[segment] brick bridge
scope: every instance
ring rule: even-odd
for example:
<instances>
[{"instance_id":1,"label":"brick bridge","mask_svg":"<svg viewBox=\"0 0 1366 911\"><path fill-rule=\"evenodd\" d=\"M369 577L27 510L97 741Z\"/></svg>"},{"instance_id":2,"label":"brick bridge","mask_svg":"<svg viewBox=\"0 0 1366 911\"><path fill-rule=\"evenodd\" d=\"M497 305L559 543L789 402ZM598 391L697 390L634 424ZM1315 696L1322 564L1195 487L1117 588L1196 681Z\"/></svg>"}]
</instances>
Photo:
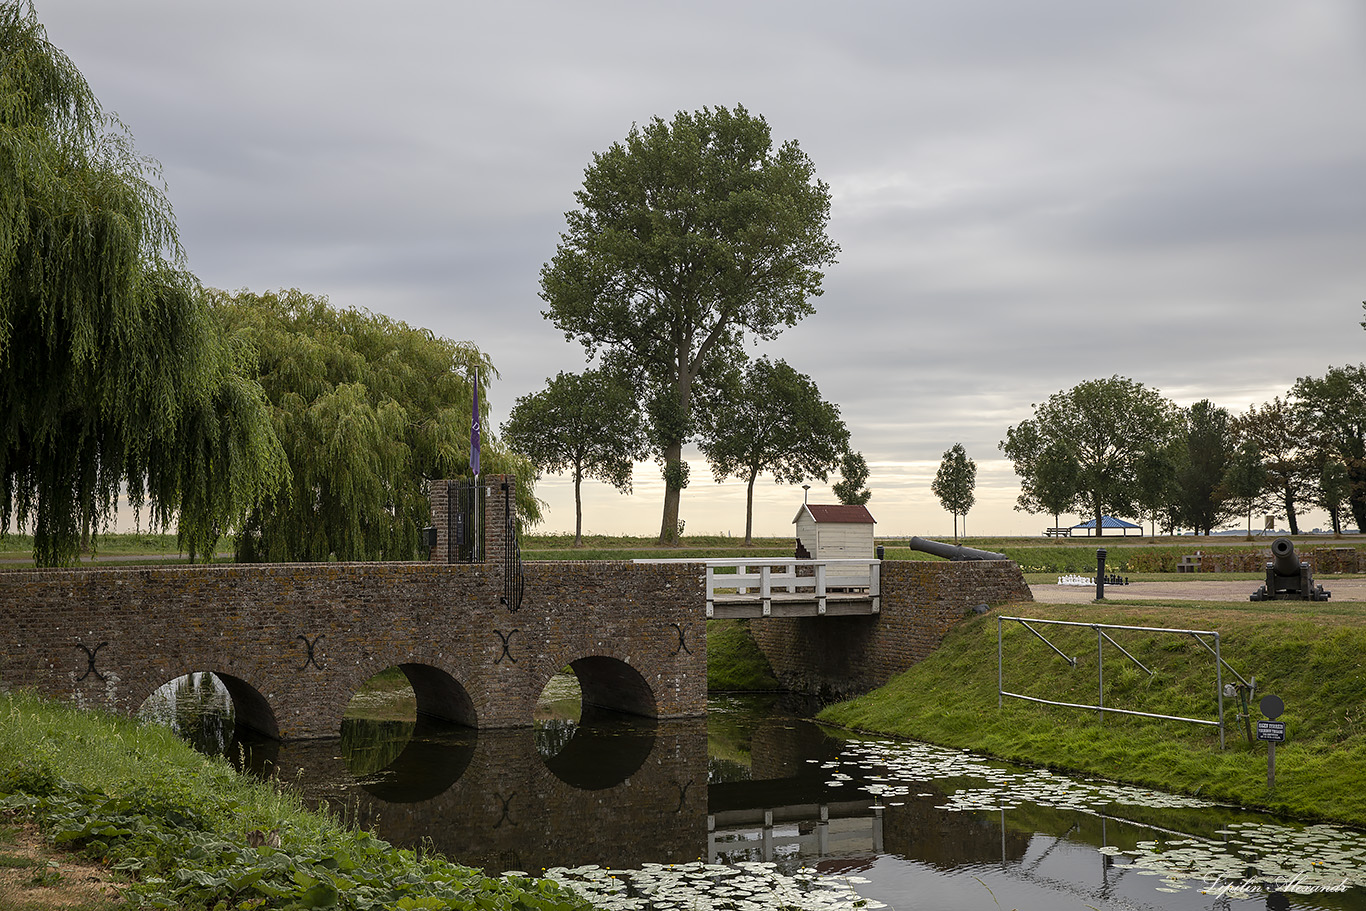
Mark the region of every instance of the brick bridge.
<instances>
[{"instance_id":1,"label":"brick bridge","mask_svg":"<svg viewBox=\"0 0 1366 911\"><path fill-rule=\"evenodd\" d=\"M533 562L524 565L520 597L509 599L505 497L496 494L508 478L485 479L491 491L483 510L487 547L483 563L247 564L0 572L0 687L27 687L51 696L133 714L158 687L186 673L213 671L233 697L238 724L277 738L336 737L351 696L373 675L396 665L414 686L419 716L481 728L526 727L545 684L566 664L578 675L586 712L596 707L660 718L696 717L706 712L705 568L701 563ZM757 619L751 626L782 680L795 688L843 694L871 688L928 654L972 605L1031 598L1018 567L1012 563L893 563L882 564L880 615ZM434 554L446 553L448 520L443 482L435 483L433 501L438 538Z\"/></svg>"}]
</instances>

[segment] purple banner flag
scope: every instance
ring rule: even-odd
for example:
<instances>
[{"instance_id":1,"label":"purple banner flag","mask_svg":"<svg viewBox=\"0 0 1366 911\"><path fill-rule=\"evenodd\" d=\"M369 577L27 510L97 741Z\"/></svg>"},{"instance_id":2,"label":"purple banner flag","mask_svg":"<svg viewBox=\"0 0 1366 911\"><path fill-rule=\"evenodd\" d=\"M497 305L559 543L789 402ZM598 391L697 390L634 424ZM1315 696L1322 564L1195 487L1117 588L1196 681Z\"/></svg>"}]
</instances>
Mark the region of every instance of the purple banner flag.
<instances>
[{"instance_id":1,"label":"purple banner flag","mask_svg":"<svg viewBox=\"0 0 1366 911\"><path fill-rule=\"evenodd\" d=\"M470 465L473 476L477 478L480 473L480 431L479 394L477 373L472 373L473 397L471 433L470 438Z\"/></svg>"}]
</instances>

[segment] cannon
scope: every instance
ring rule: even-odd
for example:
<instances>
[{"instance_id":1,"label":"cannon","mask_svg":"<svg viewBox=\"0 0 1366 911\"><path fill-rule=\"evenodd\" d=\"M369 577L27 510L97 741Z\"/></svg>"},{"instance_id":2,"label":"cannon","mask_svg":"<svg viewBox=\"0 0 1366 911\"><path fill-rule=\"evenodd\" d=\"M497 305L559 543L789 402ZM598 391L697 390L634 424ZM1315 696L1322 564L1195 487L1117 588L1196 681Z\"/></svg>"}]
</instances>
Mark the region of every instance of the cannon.
<instances>
[{"instance_id":1,"label":"cannon","mask_svg":"<svg viewBox=\"0 0 1366 911\"><path fill-rule=\"evenodd\" d=\"M914 536L908 541L911 549L927 553L953 561L1002 561L1010 559L1004 554L980 550L959 545L951 545Z\"/></svg>"},{"instance_id":2,"label":"cannon","mask_svg":"<svg viewBox=\"0 0 1366 911\"><path fill-rule=\"evenodd\" d=\"M1272 560L1266 564L1266 583L1250 596L1250 601L1285 600L1301 600L1328 601L1332 594L1314 583L1312 568L1309 563L1298 560L1293 543L1288 537L1278 537L1271 543Z\"/></svg>"}]
</instances>

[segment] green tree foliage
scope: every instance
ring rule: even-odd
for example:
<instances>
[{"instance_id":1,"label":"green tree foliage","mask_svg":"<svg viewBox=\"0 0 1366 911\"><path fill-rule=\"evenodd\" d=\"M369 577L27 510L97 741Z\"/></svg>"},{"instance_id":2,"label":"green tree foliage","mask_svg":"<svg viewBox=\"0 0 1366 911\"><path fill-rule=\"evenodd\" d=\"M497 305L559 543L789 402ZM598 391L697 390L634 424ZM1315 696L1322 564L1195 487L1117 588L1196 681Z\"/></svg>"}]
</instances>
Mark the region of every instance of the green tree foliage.
<instances>
[{"instance_id":1,"label":"green tree foliage","mask_svg":"<svg viewBox=\"0 0 1366 911\"><path fill-rule=\"evenodd\" d=\"M1180 441L1173 440L1168 446L1147 448L1140 453L1135 464L1135 505L1139 519L1146 518L1150 521L1151 534L1155 535L1158 519L1163 517L1167 526L1174 524L1176 485L1175 477L1180 460Z\"/></svg>"},{"instance_id":2,"label":"green tree foliage","mask_svg":"<svg viewBox=\"0 0 1366 911\"><path fill-rule=\"evenodd\" d=\"M945 510L950 511L954 517L954 540L958 542L958 516L965 516L975 503L976 463L967 457L964 447L956 442L950 449L945 451L935 479L932 483L932 490Z\"/></svg>"},{"instance_id":3,"label":"green tree foliage","mask_svg":"<svg viewBox=\"0 0 1366 911\"><path fill-rule=\"evenodd\" d=\"M815 178L812 162L792 140L774 150L768 123L739 106L678 113L671 123L657 117L592 159L554 258L541 270L541 297L549 307L543 314L569 337L637 378L650 423L652 447L666 478L660 543L677 542L679 500L686 477L681 449L697 430L695 411L697 388L735 365L744 336L768 340L814 310L809 299L821 293L822 270L839 250L825 233L830 204L829 187Z\"/></svg>"},{"instance_id":4,"label":"green tree foliage","mask_svg":"<svg viewBox=\"0 0 1366 911\"><path fill-rule=\"evenodd\" d=\"M604 481L624 493L631 493L633 461L646 456L644 428L633 388L619 378L602 371L588 371L581 375L561 372L542 391L519 398L502 430L506 446L529 459L539 472L557 473L569 471L573 477L576 516L575 546L582 545L582 516L581 485L584 477Z\"/></svg>"},{"instance_id":5,"label":"green tree foliage","mask_svg":"<svg viewBox=\"0 0 1366 911\"><path fill-rule=\"evenodd\" d=\"M1211 535L1213 529L1231 515L1225 503L1227 498L1223 481L1235 444L1232 420L1229 412L1206 399L1195 403L1184 411L1184 449L1179 452L1176 476L1177 518L1179 523L1193 528L1197 534Z\"/></svg>"},{"instance_id":6,"label":"green tree foliage","mask_svg":"<svg viewBox=\"0 0 1366 911\"><path fill-rule=\"evenodd\" d=\"M0 528L33 526L35 562L55 566L73 561L84 535L95 536L113 516L122 484L135 510L147 505L152 521L164 527L179 515L182 546L208 553L220 535L277 482L284 465L257 387L238 372L243 350L233 341L218 338L195 278L180 269L182 257L172 214L154 162L138 154L125 127L102 110L88 84L68 58L49 43L30 3L0 4Z\"/></svg>"},{"instance_id":7,"label":"green tree foliage","mask_svg":"<svg viewBox=\"0 0 1366 911\"><path fill-rule=\"evenodd\" d=\"M831 487L841 505L866 505L872 497L871 491L865 487L870 474L869 467L862 453L853 451L846 451L840 459L840 468L841 480Z\"/></svg>"},{"instance_id":8,"label":"green tree foliage","mask_svg":"<svg viewBox=\"0 0 1366 911\"><path fill-rule=\"evenodd\" d=\"M1343 506L1347 503L1350 492L1350 481L1346 467L1340 460L1334 457L1326 457L1320 472L1316 502L1328 512L1335 537L1341 537L1341 515Z\"/></svg>"},{"instance_id":9,"label":"green tree foliage","mask_svg":"<svg viewBox=\"0 0 1366 911\"><path fill-rule=\"evenodd\" d=\"M1345 468L1349 482L1348 504L1358 529L1366 528L1366 365L1331 367L1323 378L1304 377L1297 380L1291 394L1302 411L1306 426L1323 452L1340 461Z\"/></svg>"},{"instance_id":10,"label":"green tree foliage","mask_svg":"<svg viewBox=\"0 0 1366 911\"><path fill-rule=\"evenodd\" d=\"M275 293L215 294L215 311L225 330L250 343L276 432L288 458L290 481L271 501L253 510L237 537L237 559L251 561L397 560L419 558L419 531L430 519L426 481L468 474L473 387L471 374L482 384L495 371L487 358L473 344L448 340L380 315L353 309L335 310L323 298L292 290ZM533 495L534 468L486 434L480 454L484 472L517 475L518 513L524 521L538 521L540 508Z\"/></svg>"},{"instance_id":11,"label":"green tree foliage","mask_svg":"<svg viewBox=\"0 0 1366 911\"><path fill-rule=\"evenodd\" d=\"M1269 487L1276 492L1278 504L1285 510L1291 534L1299 534L1297 511L1301 501L1311 497L1321 469L1316 456L1318 450L1312 443L1310 428L1305 425L1303 412L1286 400L1276 397L1273 401L1251 409L1233 420L1233 432L1238 439L1253 442L1262 455Z\"/></svg>"},{"instance_id":12,"label":"green tree foliage","mask_svg":"<svg viewBox=\"0 0 1366 911\"><path fill-rule=\"evenodd\" d=\"M1060 527L1060 515L1077 507L1080 488L1080 469L1073 448L1060 441L1044 442L1038 438L1039 428L1037 424L1026 423L1015 428L1016 438L1015 450L1021 454L1021 461L1016 462L1016 470L1021 479L1021 493L1017 496L1016 510L1036 514L1040 513L1054 515L1054 527Z\"/></svg>"},{"instance_id":13,"label":"green tree foliage","mask_svg":"<svg viewBox=\"0 0 1366 911\"><path fill-rule=\"evenodd\" d=\"M1245 440L1238 446L1229 460L1221 485L1224 497L1240 505L1247 515L1247 538L1251 540L1252 511L1267 488L1268 476L1261 454L1253 441Z\"/></svg>"},{"instance_id":14,"label":"green tree foliage","mask_svg":"<svg viewBox=\"0 0 1366 911\"><path fill-rule=\"evenodd\" d=\"M1078 504L1090 512L1096 521L1098 534L1102 534L1101 515L1135 515L1137 463L1140 453L1167 445L1176 430L1175 407L1157 392L1129 379L1117 377L1087 381L1050 397L1044 404L1034 406L1034 417L1009 428L1000 448L1011 460L1025 490L1037 490L1039 483L1038 468L1044 451L1055 444L1070 454L1077 467Z\"/></svg>"},{"instance_id":15,"label":"green tree foliage","mask_svg":"<svg viewBox=\"0 0 1366 911\"><path fill-rule=\"evenodd\" d=\"M799 483L810 477L825 481L847 448L849 435L836 406L821 399L816 383L781 360L774 363L763 357L749 364L738 384L707 411L700 447L710 464L717 483L732 475L747 481L745 546L752 545L753 490L759 473L770 472L778 483Z\"/></svg>"}]
</instances>

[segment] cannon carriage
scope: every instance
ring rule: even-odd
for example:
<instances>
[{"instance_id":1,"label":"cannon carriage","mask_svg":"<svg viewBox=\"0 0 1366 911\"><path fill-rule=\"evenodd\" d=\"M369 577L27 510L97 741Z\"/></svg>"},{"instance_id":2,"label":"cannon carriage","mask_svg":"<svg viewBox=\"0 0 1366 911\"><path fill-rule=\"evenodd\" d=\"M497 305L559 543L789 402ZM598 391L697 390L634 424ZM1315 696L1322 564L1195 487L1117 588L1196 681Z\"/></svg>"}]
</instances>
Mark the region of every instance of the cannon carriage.
<instances>
[{"instance_id":1,"label":"cannon carriage","mask_svg":"<svg viewBox=\"0 0 1366 911\"><path fill-rule=\"evenodd\" d=\"M1322 586L1314 584L1312 565L1298 558L1292 541L1286 537L1278 537L1271 543L1272 560L1266 564L1266 583L1248 598L1252 601L1285 600L1299 600L1328 601L1332 593L1324 590Z\"/></svg>"}]
</instances>

